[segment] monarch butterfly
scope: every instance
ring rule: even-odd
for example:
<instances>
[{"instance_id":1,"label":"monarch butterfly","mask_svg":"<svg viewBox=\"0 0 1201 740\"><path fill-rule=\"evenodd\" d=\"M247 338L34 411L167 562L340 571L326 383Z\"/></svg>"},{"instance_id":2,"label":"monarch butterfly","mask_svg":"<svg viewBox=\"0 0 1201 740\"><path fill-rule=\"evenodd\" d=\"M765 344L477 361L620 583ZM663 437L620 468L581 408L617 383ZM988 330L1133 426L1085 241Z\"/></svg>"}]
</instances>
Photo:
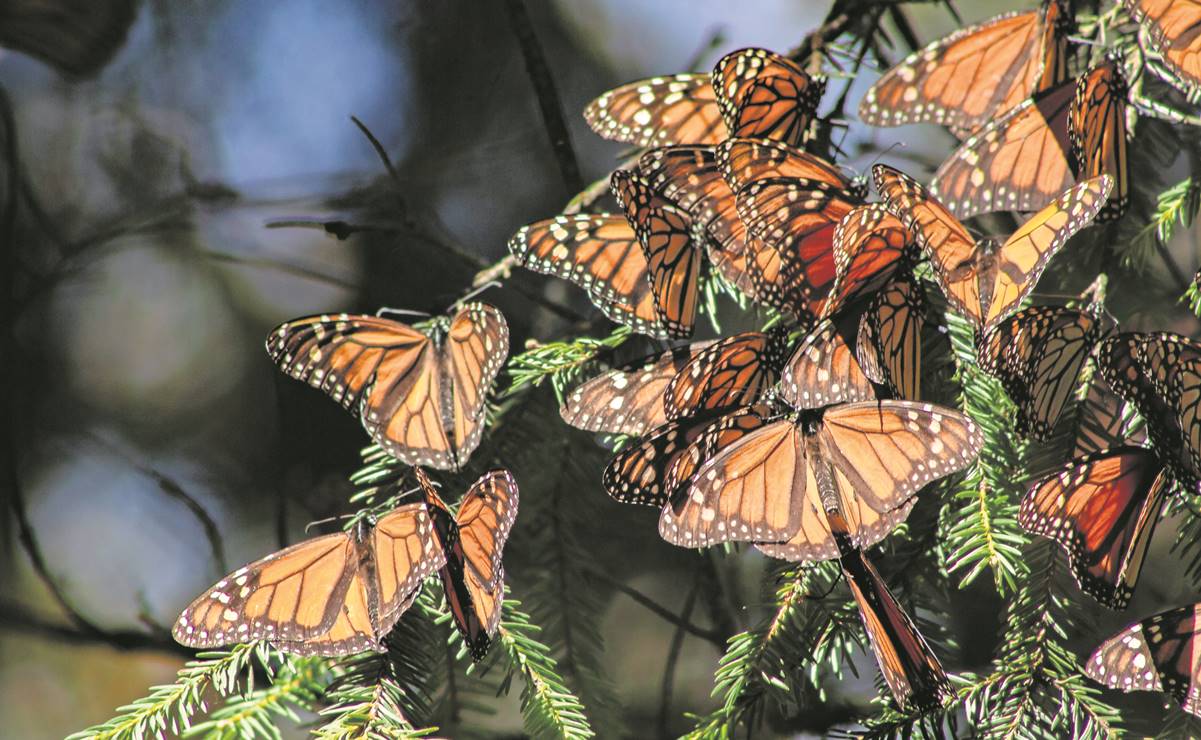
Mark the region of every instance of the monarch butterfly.
<instances>
[{"instance_id":1,"label":"monarch butterfly","mask_svg":"<svg viewBox=\"0 0 1201 740\"><path fill-rule=\"evenodd\" d=\"M1201 672L1201 661L1195 641L1201 628L1201 604L1193 604L1164 611L1134 623L1102 644L1090 657L1084 667L1086 674L1098 683L1124 691L1161 691L1170 695L1187 712L1201 717L1201 683L1197 680Z\"/></svg>"},{"instance_id":2,"label":"monarch butterfly","mask_svg":"<svg viewBox=\"0 0 1201 740\"><path fill-rule=\"evenodd\" d=\"M480 477L462 498L457 515L452 514L423 470L415 468L415 473L434 521L435 530L445 553L445 562L440 571L446 600L458 629L463 636L473 660L477 662L485 656L499 624L504 594L504 575L502 551L518 511L518 486L508 470L493 470Z\"/></svg>"},{"instance_id":3,"label":"monarch butterfly","mask_svg":"<svg viewBox=\"0 0 1201 740\"><path fill-rule=\"evenodd\" d=\"M784 367L780 383L781 399L797 409L815 409L836 404L876 399L875 388L862 369L858 360L834 323L825 318L804 338Z\"/></svg>"},{"instance_id":4,"label":"monarch butterfly","mask_svg":"<svg viewBox=\"0 0 1201 740\"><path fill-rule=\"evenodd\" d=\"M778 327L768 332L742 332L719 340L695 352L666 387L664 393L664 406L667 419L672 420L701 413L718 411L752 403L769 388L774 386L788 351L788 329Z\"/></svg>"},{"instance_id":5,"label":"monarch butterfly","mask_svg":"<svg viewBox=\"0 0 1201 740\"><path fill-rule=\"evenodd\" d=\"M1129 185L1128 181L1126 113L1128 87L1120 62L1112 57L1092 69L1077 82L1068 128L1071 145L1069 163L1078 180L1108 173L1114 180L1114 186L1108 200L1097 217L1100 222L1116 220L1124 213L1129 204Z\"/></svg>"},{"instance_id":6,"label":"monarch butterfly","mask_svg":"<svg viewBox=\"0 0 1201 740\"><path fill-rule=\"evenodd\" d=\"M712 345L714 341L704 341L645 357L605 372L581 384L568 395L560 410L561 417L568 425L587 431L641 436L652 429L663 425L668 419L663 397L667 386L694 355Z\"/></svg>"},{"instance_id":7,"label":"monarch butterfly","mask_svg":"<svg viewBox=\"0 0 1201 740\"><path fill-rule=\"evenodd\" d=\"M413 503L400 506L374 522L360 519L353 530L309 539L239 568L208 589L184 610L172 630L176 640L189 647L202 648L266 639L281 650L301 655L345 655L369 650L384 651L381 642L419 593L424 579L445 564L447 558L425 503Z\"/></svg>"},{"instance_id":8,"label":"monarch butterfly","mask_svg":"<svg viewBox=\"0 0 1201 740\"><path fill-rule=\"evenodd\" d=\"M1201 21L1201 5L1192 0L1123 0L1122 4L1127 10L1149 33L1151 51L1157 55L1179 78L1184 87L1190 92L1201 88L1201 41L1194 30Z\"/></svg>"},{"instance_id":9,"label":"monarch butterfly","mask_svg":"<svg viewBox=\"0 0 1201 740\"><path fill-rule=\"evenodd\" d=\"M977 243L959 221L919 183L897 170L878 163L873 170L877 188L885 198L889 207L910 229L933 264L935 277L953 309L971 319L978 328L989 329L1010 314L1034 287L1049 260L1069 238L1091 221L1101 208L1112 186L1112 179L1105 175L1085 181L1064 192L1058 199L1032 216L1002 244L987 240Z\"/></svg>"},{"instance_id":10,"label":"monarch butterfly","mask_svg":"<svg viewBox=\"0 0 1201 740\"><path fill-rule=\"evenodd\" d=\"M603 473L602 481L607 494L621 503L646 505L661 508L671 502L699 465L725 447L766 423L777 415L772 404L759 403L737 409L716 417L712 414L681 418L659 427L643 440L623 450L612 459Z\"/></svg>"},{"instance_id":11,"label":"monarch butterfly","mask_svg":"<svg viewBox=\"0 0 1201 740\"><path fill-rule=\"evenodd\" d=\"M718 165L734 193L737 210L749 232L761 239L768 248L759 250L747 264L756 291L768 302L799 305L809 314L820 314L835 277L836 268L832 243L836 226L855 206L864 202L864 188L849 180L835 165L808 153L772 141L745 139L732 139L716 147Z\"/></svg>"},{"instance_id":12,"label":"monarch butterfly","mask_svg":"<svg viewBox=\"0 0 1201 740\"><path fill-rule=\"evenodd\" d=\"M1016 430L1020 436L1031 435L1040 440L1047 440L1067 400L1076 389L1081 370L1100 334L1100 324L1087 312L1062 307L1034 306L1022 310L997 324L982 335L978 344L978 357L983 370L999 379L1017 408Z\"/></svg>"},{"instance_id":13,"label":"monarch butterfly","mask_svg":"<svg viewBox=\"0 0 1201 740\"><path fill-rule=\"evenodd\" d=\"M803 140L825 88L825 78L810 76L790 60L766 49L748 48L731 52L718 61L712 74L683 74L652 78L626 84L602 94L585 108L584 117L591 128L602 137L643 147L688 144L713 145L733 135L763 136L799 144Z\"/></svg>"},{"instance_id":14,"label":"monarch butterfly","mask_svg":"<svg viewBox=\"0 0 1201 740\"><path fill-rule=\"evenodd\" d=\"M324 391L347 409L356 409L367 432L388 454L405 463L443 469L459 469L479 444L485 420L486 395L508 354L508 326L498 309L483 303L468 303L458 308L450 317L439 317L420 329L384 318L349 314L312 316L287 322L274 329L266 341L266 350L283 372Z\"/></svg>"},{"instance_id":15,"label":"monarch butterfly","mask_svg":"<svg viewBox=\"0 0 1201 740\"><path fill-rule=\"evenodd\" d=\"M856 353L863 371L867 378L874 383L885 387L893 397L909 400L921 400L920 388L922 360L922 343L921 328L926 311L925 291L907 268L905 273L879 290L873 297L861 316L856 343Z\"/></svg>"},{"instance_id":16,"label":"monarch butterfly","mask_svg":"<svg viewBox=\"0 0 1201 740\"><path fill-rule=\"evenodd\" d=\"M1151 451L1141 447L1119 446L1072 460L1059 470L1035 482L1021 502L1018 521L1027 531L1057 540L1068 552L1070 568L1082 590L1110 609L1125 609L1136 583L1157 521L1170 485L1163 468Z\"/></svg>"},{"instance_id":17,"label":"monarch butterfly","mask_svg":"<svg viewBox=\"0 0 1201 740\"><path fill-rule=\"evenodd\" d=\"M869 203L852 208L838 224L832 236L832 248L835 265L835 276L828 299L823 307L821 318L827 318L842 311L847 307L877 293L903 268L917 261L919 254L912 233L881 203Z\"/></svg>"},{"instance_id":18,"label":"monarch butterfly","mask_svg":"<svg viewBox=\"0 0 1201 740\"><path fill-rule=\"evenodd\" d=\"M807 411L765 425L722 450L698 469L679 507L664 507L660 519L660 534L667 541L685 547L703 547L726 541L750 541L770 556L796 560L824 560L839 555L824 515L823 495L815 481L814 466L832 465L834 490L824 496L837 496L855 547L866 547L878 541L907 516L915 501L914 494L925 484L961 469L977 456L982 439L975 423L958 412L944 408L901 401L867 401Z\"/></svg>"},{"instance_id":19,"label":"monarch butterfly","mask_svg":"<svg viewBox=\"0 0 1201 740\"><path fill-rule=\"evenodd\" d=\"M882 76L868 91L859 106L860 119L875 126L891 126L930 121L950 127L961 138L1040 91L1066 80L1067 37L1072 28L1072 14L1065 0L1049 0L1040 10L1002 15L962 29L915 52Z\"/></svg>"},{"instance_id":20,"label":"monarch butterfly","mask_svg":"<svg viewBox=\"0 0 1201 740\"><path fill-rule=\"evenodd\" d=\"M569 280L586 289L592 302L610 319L656 338L685 338L691 334L697 306L696 289L700 261L692 243L692 223L688 215L659 196L641 178L620 169L611 177L611 187L626 217L611 214L558 216L524 226L508 241L508 249L520 265L535 271Z\"/></svg>"},{"instance_id":21,"label":"monarch butterfly","mask_svg":"<svg viewBox=\"0 0 1201 740\"><path fill-rule=\"evenodd\" d=\"M902 608L888 589L881 576L863 550L852 545L849 526L840 512L827 512L826 517L838 547L841 569L855 600L878 665L891 692L901 707L928 710L940 707L954 694L939 660L924 639L911 618Z\"/></svg>"},{"instance_id":22,"label":"monarch butterfly","mask_svg":"<svg viewBox=\"0 0 1201 740\"><path fill-rule=\"evenodd\" d=\"M1198 400L1201 395L1201 347L1186 338L1167 333L1145 334L1130 332L1107 338L1098 348L1098 368L1109 386L1137 409L1145 422L1152 448L1177 482L1194 491L1201 491L1201 421L1198 417Z\"/></svg>"},{"instance_id":23,"label":"monarch butterfly","mask_svg":"<svg viewBox=\"0 0 1201 740\"><path fill-rule=\"evenodd\" d=\"M770 282L771 277L762 275L761 265L769 265L778 258L776 250L748 231L737 211L736 199L717 164L716 156L712 147L688 146L674 146L649 151L639 161L639 170L657 191L689 212L696 223L703 226L707 235L709 261L727 282L757 303L771 307L799 318L808 317L806 306L796 303L792 294Z\"/></svg>"}]
</instances>

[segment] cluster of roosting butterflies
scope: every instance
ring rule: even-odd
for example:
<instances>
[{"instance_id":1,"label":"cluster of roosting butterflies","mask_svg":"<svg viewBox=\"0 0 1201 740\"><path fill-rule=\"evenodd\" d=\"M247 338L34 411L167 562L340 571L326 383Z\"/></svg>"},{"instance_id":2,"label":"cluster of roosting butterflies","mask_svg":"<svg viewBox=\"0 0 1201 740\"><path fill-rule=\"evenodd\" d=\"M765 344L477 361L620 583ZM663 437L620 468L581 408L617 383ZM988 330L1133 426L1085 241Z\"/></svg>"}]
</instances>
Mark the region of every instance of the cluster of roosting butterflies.
<instances>
[{"instance_id":1,"label":"cluster of roosting butterflies","mask_svg":"<svg viewBox=\"0 0 1201 740\"><path fill-rule=\"evenodd\" d=\"M358 415L371 438L389 455L412 467L419 497L378 516L356 516L344 532L309 539L239 568L209 588L185 609L172 629L175 639L187 646L203 648L266 639L281 650L302 655L343 655L386 648L384 639L421 592L426 578L438 572L448 607L474 661L484 658L499 625L504 593L503 548L517 513L518 485L508 470L491 470L473 483L453 513L421 467L458 470L478 446L485 423L486 395L508 355L508 325L503 315L493 306L478 302L456 305L450 314L413 327L379 316L339 314L303 318L280 325L268 336L267 351L283 372L322 391Z\"/></svg>"},{"instance_id":2,"label":"cluster of roosting butterflies","mask_svg":"<svg viewBox=\"0 0 1201 740\"><path fill-rule=\"evenodd\" d=\"M689 549L742 541L773 557L802 562L839 560L882 671L899 705L923 709L941 705L952 690L938 659L864 553L904 522L924 486L973 465L983 436L968 415L921 400L923 325L945 306L974 325L979 367L999 379L1017 407L1017 433L1045 441L1092 361L1097 369L1083 408L1074 459L1033 486L1020 507L1023 527L1062 543L1082 589L1112 609L1127 605L1165 498L1175 486L1197 492L1201 478L1201 345L1175 335L1116 333L1097 305L1023 307L1047 264L1071 236L1094 221L1120 218L1127 204L1126 140L1127 90L1121 61L1109 56L1076 78L1070 77L1072 12L1055 0L1035 11L1006 15L960 31L915 53L876 82L860 106L860 118L874 126L929 122L946 125L963 140L928 188L891 166L874 166L875 200L836 164L808 151L825 82L782 55L748 48L723 56L711 73L658 77L618 87L593 101L583 115L598 134L646 149L610 179L619 212L565 214L525 226L508 243L519 265L576 282L608 318L656 339L687 339L694 333L704 270L776 317L771 328L677 347L592 377L567 395L561 416L581 430L634 437L603 472L603 487L618 501L656 507L663 539ZM517 510L517 487L508 472L494 470L471 487L454 516L419 467L414 468L422 498L341 533L308 540L232 572L187 607L175 628L177 640L199 648L263 638L296 653L341 654L376 648L433 572L440 571L447 601L477 660L496 629L504 587L500 554ZM380 316L316 316L283 324L268 339L268 351L284 372L325 392L359 417L373 441L406 465L457 470L481 441L487 394L509 351L506 321L494 307L472 302L416 328ZM1088 674L1114 688L1167 690L1192 712L1201 712L1195 643L1201 604L1155 615L1104 644L1087 664ZM1164 61L1186 87L1201 85L1199 41L1162 2L1125 0ZM976 240L959 219L991 211L1034 212L1008 238ZM1147 441L1124 437L1127 404L1144 422Z\"/></svg>"},{"instance_id":3,"label":"cluster of roosting butterflies","mask_svg":"<svg viewBox=\"0 0 1201 740\"><path fill-rule=\"evenodd\" d=\"M656 507L663 539L690 548L745 541L770 556L800 562L839 560L883 674L899 704L921 709L941 705L951 689L938 660L864 553L905 520L924 486L972 465L983 441L974 421L958 411L921 401L923 323L944 306L975 327L978 367L998 379L1017 407L1016 433L1047 442L1068 400L1088 381L1073 460L1032 486L1019 511L1024 528L1062 543L1081 589L1112 609L1126 606L1166 495L1175 486L1197 492L1201 478L1201 345L1176 335L1118 333L1097 301L1079 306L1024 305L1048 263L1071 236L1093 222L1119 219L1127 208L1127 89L1121 60L1108 55L1077 78L1069 77L1071 10L1054 1L1035 11L1009 14L957 32L913 54L873 85L859 108L861 120L881 127L925 121L947 125L963 142L927 187L885 164L872 169L878 202L835 164L809 151L825 81L784 56L753 47L728 54L707 74L684 74L636 81L599 96L583 113L597 134L646 149L610 176L618 213L564 214L523 227L508 244L519 265L581 285L607 317L657 339L690 338L702 302L703 269L777 318L770 329L688 344L608 370L567 393L561 413L566 422L585 431L633 437L604 470L603 487L617 501ZM1152 617L1103 645L1088 663L1088 674L1114 688L1167 690L1189 711L1201 712L1192 637L1199 604ZM1165 62L1196 60L1171 44L1180 22L1160 4L1130 4L1157 41ZM1005 239L975 239L960 219L995 211L1034 212ZM1124 437L1127 404L1142 416L1150 445ZM1183 85L1201 83L1188 64L1178 68ZM927 296L924 274L939 290Z\"/></svg>"}]
</instances>

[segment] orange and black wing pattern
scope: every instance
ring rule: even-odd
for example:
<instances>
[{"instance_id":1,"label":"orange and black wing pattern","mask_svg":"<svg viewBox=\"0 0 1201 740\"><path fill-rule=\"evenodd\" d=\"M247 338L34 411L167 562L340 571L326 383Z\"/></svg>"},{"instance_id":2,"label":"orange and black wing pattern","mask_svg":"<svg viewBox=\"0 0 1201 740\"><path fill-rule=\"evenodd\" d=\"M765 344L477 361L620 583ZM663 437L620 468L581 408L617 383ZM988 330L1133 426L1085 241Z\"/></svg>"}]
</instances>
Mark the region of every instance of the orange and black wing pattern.
<instances>
[{"instance_id":1,"label":"orange and black wing pattern","mask_svg":"<svg viewBox=\"0 0 1201 740\"><path fill-rule=\"evenodd\" d=\"M1185 89L1191 92L1201 89L1201 36L1196 31L1201 22L1201 0L1123 0L1122 4L1149 32L1151 48L1177 76Z\"/></svg>"},{"instance_id":2,"label":"orange and black wing pattern","mask_svg":"<svg viewBox=\"0 0 1201 740\"><path fill-rule=\"evenodd\" d=\"M267 339L267 351L284 372L327 393L346 408L357 408L367 432L389 454L406 463L448 469L459 467L478 443L486 394L508 353L508 327L499 310L476 302L461 308L450 321L449 335L441 346L421 331L389 319L360 315L313 316L288 322L276 328Z\"/></svg>"},{"instance_id":3,"label":"orange and black wing pattern","mask_svg":"<svg viewBox=\"0 0 1201 740\"><path fill-rule=\"evenodd\" d=\"M519 264L533 271L569 280L585 289L591 301L612 321L629 326L638 332L665 339L670 335L661 325L645 253L633 226L622 215L604 214L590 215L578 214L547 219L523 226L509 241L508 248Z\"/></svg>"},{"instance_id":4,"label":"orange and black wing pattern","mask_svg":"<svg viewBox=\"0 0 1201 740\"><path fill-rule=\"evenodd\" d=\"M829 525L839 546L839 558L844 576L859 609L860 615L879 667L892 694L901 707L927 710L941 707L954 693L940 662L919 631L912 619L899 604L864 551L851 545L847 524L837 512L827 513Z\"/></svg>"},{"instance_id":5,"label":"orange and black wing pattern","mask_svg":"<svg viewBox=\"0 0 1201 740\"><path fill-rule=\"evenodd\" d=\"M383 651L380 642L414 598L423 580L444 564L446 556L433 531L431 516L423 503L405 505L382 517L374 528L363 521L353 533L332 534L307 540L247 565L222 578L184 610L173 629L175 640L190 647L203 648L266 639L285 651L301 655L344 655L370 650Z\"/></svg>"},{"instance_id":6,"label":"orange and black wing pattern","mask_svg":"<svg viewBox=\"0 0 1201 740\"><path fill-rule=\"evenodd\" d=\"M781 399L796 409L814 409L836 404L875 399L876 393L873 384L865 374L853 350L831 321L823 320L804 338L785 364L779 386Z\"/></svg>"},{"instance_id":7,"label":"orange and black wing pattern","mask_svg":"<svg viewBox=\"0 0 1201 740\"><path fill-rule=\"evenodd\" d=\"M730 52L716 63L712 76L713 84L718 94L718 104L731 137L750 137L776 140L792 146L800 146L807 138L808 130L825 89L825 78L811 76L789 59L764 49L749 48Z\"/></svg>"},{"instance_id":8,"label":"orange and black wing pattern","mask_svg":"<svg viewBox=\"0 0 1201 740\"><path fill-rule=\"evenodd\" d=\"M922 328L927 306L924 288L907 270L897 279L878 290L868 303L860 319L856 343L856 353L864 373L871 381L886 388L891 397L915 401L921 399L922 359Z\"/></svg>"},{"instance_id":9,"label":"orange and black wing pattern","mask_svg":"<svg viewBox=\"0 0 1201 740\"><path fill-rule=\"evenodd\" d=\"M1116 220L1124 213L1129 204L1129 183L1128 179L1126 113L1128 87L1120 63L1114 59L1108 59L1092 69L1077 82L1070 118L1070 163L1079 181L1105 174L1113 179L1114 185L1104 206L1096 217L1099 222Z\"/></svg>"},{"instance_id":10,"label":"orange and black wing pattern","mask_svg":"<svg viewBox=\"0 0 1201 740\"><path fill-rule=\"evenodd\" d=\"M715 144L727 138L728 134L709 74L677 74L632 82L609 91L592 101L584 110L584 118L593 130L604 138L644 147L678 144Z\"/></svg>"},{"instance_id":11,"label":"orange and black wing pattern","mask_svg":"<svg viewBox=\"0 0 1201 740\"><path fill-rule=\"evenodd\" d=\"M569 425L586 431L640 436L668 422L664 400L667 387L683 367L699 353L712 345L712 341L703 341L639 359L603 373L582 383L568 394L560 410L560 415Z\"/></svg>"},{"instance_id":12,"label":"orange and black wing pattern","mask_svg":"<svg viewBox=\"0 0 1201 740\"><path fill-rule=\"evenodd\" d=\"M1141 447L1117 447L1073 460L1058 471L1036 482L1022 500L1018 521L1029 532L1057 540L1068 553L1070 567L1081 589L1110 609L1126 608L1135 586L1156 524L1170 485L1153 453Z\"/></svg>"},{"instance_id":13,"label":"orange and black wing pattern","mask_svg":"<svg viewBox=\"0 0 1201 740\"><path fill-rule=\"evenodd\" d=\"M835 278L822 311L823 319L837 314L875 294L895 276L897 271L916 261L919 256L915 239L905 225L881 203L870 203L854 207L839 223L832 236L832 247L835 266Z\"/></svg>"},{"instance_id":14,"label":"orange and black wing pattern","mask_svg":"<svg viewBox=\"0 0 1201 740\"><path fill-rule=\"evenodd\" d=\"M859 106L860 119L875 126L894 126L925 121L945 125L960 133L969 134L1033 95L1066 80L1067 37L1071 27L1071 16L1058 0L1051 0L1038 10L1004 15L962 29L915 52L885 74L869 90Z\"/></svg>"},{"instance_id":15,"label":"orange and black wing pattern","mask_svg":"<svg viewBox=\"0 0 1201 740\"><path fill-rule=\"evenodd\" d=\"M1201 604L1193 604L1164 611L1137 622L1103 643L1090 657L1084 667L1086 675L1105 686L1125 691L1161 691L1170 695L1187 712L1201 717L1201 645L1197 642L1201 628Z\"/></svg>"},{"instance_id":16,"label":"orange and black wing pattern","mask_svg":"<svg viewBox=\"0 0 1201 740\"><path fill-rule=\"evenodd\" d=\"M1033 306L1012 315L984 333L979 340L978 353L981 369L999 379L1018 409L1016 430L1021 436L1031 435L1040 440L1048 440L1066 402L1077 389L1080 373L1100 335L1100 327L1096 319L1087 312L1061 307Z\"/></svg>"},{"instance_id":17,"label":"orange and black wing pattern","mask_svg":"<svg viewBox=\"0 0 1201 740\"><path fill-rule=\"evenodd\" d=\"M664 395L665 412L669 420L705 413L717 412L753 403L776 383L787 348L787 331L744 332L720 339L694 354L667 385Z\"/></svg>"},{"instance_id":18,"label":"orange and black wing pattern","mask_svg":"<svg viewBox=\"0 0 1201 740\"><path fill-rule=\"evenodd\" d=\"M449 600L453 616L474 660L480 661L487 652L500 620L504 596L504 574L502 552L517 514L518 488L513 476L506 470L495 470L487 473L474 483L462 499L456 518L458 534L457 545L448 551L445 573L456 582L452 589L461 595L464 589L470 598L469 603L459 597Z\"/></svg>"},{"instance_id":19,"label":"orange and black wing pattern","mask_svg":"<svg viewBox=\"0 0 1201 740\"><path fill-rule=\"evenodd\" d=\"M939 168L930 184L930 192L944 202L952 213L961 219L996 211L1035 211L1047 205L1075 182L1069 160L1071 148L1069 120L1076 94L1076 81L1065 81L1023 102L1004 115L990 121L963 141L961 145Z\"/></svg>"}]
</instances>

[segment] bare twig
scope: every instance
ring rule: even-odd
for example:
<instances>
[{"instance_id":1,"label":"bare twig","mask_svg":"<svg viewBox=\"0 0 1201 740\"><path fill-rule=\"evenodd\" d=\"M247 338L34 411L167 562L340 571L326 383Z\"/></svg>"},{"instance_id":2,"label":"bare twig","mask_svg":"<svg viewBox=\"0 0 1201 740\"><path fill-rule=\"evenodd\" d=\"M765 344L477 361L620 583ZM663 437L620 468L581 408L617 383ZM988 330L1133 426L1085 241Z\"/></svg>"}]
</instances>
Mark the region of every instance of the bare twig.
<instances>
[{"instance_id":1,"label":"bare twig","mask_svg":"<svg viewBox=\"0 0 1201 740\"><path fill-rule=\"evenodd\" d=\"M564 117L561 102L541 46L535 33L523 0L504 0L510 25L522 52L528 76L537 96L544 125L557 161L562 179L569 193L576 193L584 187L578 163Z\"/></svg>"},{"instance_id":2,"label":"bare twig","mask_svg":"<svg viewBox=\"0 0 1201 740\"><path fill-rule=\"evenodd\" d=\"M352 115L350 117L353 122L366 137L384 166L389 176L397 186L401 185L400 177L384 147L365 124L358 118Z\"/></svg>"},{"instance_id":3,"label":"bare twig","mask_svg":"<svg viewBox=\"0 0 1201 740\"><path fill-rule=\"evenodd\" d=\"M222 537L216 522L200 502L187 492L179 482L156 469L139 461L118 446L93 433L88 435L94 443L122 459L129 466L146 477L154 481L165 494L181 502L193 515L201 525L209 544L213 559L220 573L229 571L225 556Z\"/></svg>"},{"instance_id":4,"label":"bare twig","mask_svg":"<svg viewBox=\"0 0 1201 740\"><path fill-rule=\"evenodd\" d=\"M6 601L0 601L0 628L75 644L103 644L122 650L148 650L164 652L192 658L196 652L177 643L167 635L161 635L135 630L86 630L52 622L36 615L21 605Z\"/></svg>"},{"instance_id":5,"label":"bare twig","mask_svg":"<svg viewBox=\"0 0 1201 740\"><path fill-rule=\"evenodd\" d=\"M587 575L628 596L634 601L666 621L676 625L690 634L710 642L723 652L726 647L726 641L723 635L716 630L706 630L683 620L673 612L639 591L595 569L588 569Z\"/></svg>"},{"instance_id":6,"label":"bare twig","mask_svg":"<svg viewBox=\"0 0 1201 740\"><path fill-rule=\"evenodd\" d=\"M700 590L701 582L699 570L679 615L681 622L677 627L670 644L663 677L657 726L659 731L658 736L662 738L669 738L668 726L670 707L674 684L674 677L685 634L682 625L689 622Z\"/></svg>"}]
</instances>

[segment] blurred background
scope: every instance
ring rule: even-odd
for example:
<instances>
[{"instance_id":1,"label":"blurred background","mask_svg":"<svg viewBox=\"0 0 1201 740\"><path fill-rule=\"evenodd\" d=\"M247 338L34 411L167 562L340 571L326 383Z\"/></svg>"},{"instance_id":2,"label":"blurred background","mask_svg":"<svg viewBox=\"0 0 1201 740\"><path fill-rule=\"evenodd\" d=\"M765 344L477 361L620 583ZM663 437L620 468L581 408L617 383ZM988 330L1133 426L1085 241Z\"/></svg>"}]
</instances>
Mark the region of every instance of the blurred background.
<instances>
[{"instance_id":1,"label":"blurred background","mask_svg":"<svg viewBox=\"0 0 1201 740\"><path fill-rule=\"evenodd\" d=\"M0 594L0 736L55 738L105 719L154 684L169 682L188 655L161 633L190 599L228 570L300 537L306 522L350 511L348 478L367 439L355 419L321 396L279 375L261 347L267 331L280 321L308 313L389 306L439 312L463 293L475 272L505 256L505 241L521 224L556 213L572 195L556 164L504 3L223 0L195 3L60 0L63 8L88 6L87 23L111 37L115 56L68 68L66 38L49 37L42 55L0 51L6 145L7 245L13 338L1 358L14 422L4 454L15 456L17 478L0 481L5 498L23 503L24 518L6 505ZM590 134L578 113L587 101L616 84L651 75L705 68L730 49L754 44L787 52L822 20L827 3L796 0L704 1L564 0L525 3L561 96L584 183L606 176L624 149ZM656 538L653 515L611 504L598 485L605 452L580 434L594 485L571 495L591 498L604 516L581 522L578 536L612 577L678 612L687 594L686 555ZM630 724L657 716L663 667L674 628L609 585L601 585L606 662ZM838 133L850 167L862 172L892 144L889 159L923 175L949 151L950 136L929 125L870 132L852 121ZM515 289L484 294L510 317L515 353L529 337L562 337L571 323L525 297L542 295L589 315L580 290L533 275L514 274ZM691 636L683 642L672 714L708 709L718 650ZM906 9L924 44L957 26L944 6L926 3ZM1150 572L1131 611L1188 596L1172 573ZM0 26L18 35L24 16L55 9L54 0L0 0ZM313 227L268 228L269 222L336 220L364 227L344 240ZM965 594L964 636L996 617L997 606ZM516 694L497 701L496 731L519 733ZM391 158L398 176L390 178L351 115L371 129ZM759 559L747 557L744 604L760 601ZM870 658L862 681L843 686L850 703L872 696ZM956 2L968 22L995 13L995 2ZM1196 269L1192 233L1177 246L1185 270ZM961 638L968 667L992 648ZM868 69L849 94L850 111L877 73ZM522 583L520 546L508 571ZM523 507L541 491L523 483ZM570 433L551 415L554 437Z\"/></svg>"}]
</instances>

